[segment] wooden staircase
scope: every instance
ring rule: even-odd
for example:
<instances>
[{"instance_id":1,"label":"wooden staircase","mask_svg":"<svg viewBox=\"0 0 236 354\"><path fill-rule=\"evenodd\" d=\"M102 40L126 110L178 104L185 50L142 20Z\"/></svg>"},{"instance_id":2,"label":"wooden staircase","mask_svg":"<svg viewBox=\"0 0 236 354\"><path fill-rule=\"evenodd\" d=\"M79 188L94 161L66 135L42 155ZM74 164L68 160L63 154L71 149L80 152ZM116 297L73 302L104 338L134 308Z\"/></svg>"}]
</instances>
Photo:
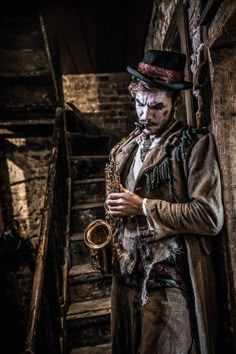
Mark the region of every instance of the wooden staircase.
<instances>
[{"instance_id":1,"label":"wooden staircase","mask_svg":"<svg viewBox=\"0 0 236 354\"><path fill-rule=\"evenodd\" d=\"M98 272L92 269L90 261L90 254L88 249L84 242L84 231L87 225L92 221L99 218L104 219L104 201L105 191L104 168L107 161L110 148L110 137L102 135L102 132L92 127L87 127L86 122L82 116L73 116L73 112L69 111L70 118L67 121L67 130L72 178L71 231L70 242L71 260L72 266L69 271L68 276L68 283L70 299L71 304L66 315L69 340L71 349L71 354L111 354L110 333L110 319L111 309L110 298L111 276L103 276Z\"/></svg>"},{"instance_id":2,"label":"wooden staircase","mask_svg":"<svg viewBox=\"0 0 236 354\"><path fill-rule=\"evenodd\" d=\"M33 279L31 299L28 309L24 308L25 313L19 321L16 310L15 318L11 317L11 328L7 328L5 338L1 340L0 351L7 354L14 353L35 353L54 354L65 353L66 342L64 325L66 302L65 280L63 274L67 261L66 229L68 169L64 135L63 116L63 105L61 77L57 60L58 56L52 45L43 16L34 8L25 10L7 9L0 12L0 54L1 58L0 67L0 128L1 162L9 157L11 145L18 153L15 163L28 174L30 179L30 168L20 163L24 158L25 151L31 150L36 152L45 146L48 148L48 156L45 160L45 167L48 171L42 186L42 191L45 195L44 207L42 211L41 232L36 234L37 256L32 274ZM24 138L26 142L24 149L18 149L17 145L9 144L8 138ZM13 222L15 217L5 206L5 224ZM14 328L14 323L22 321L21 328ZM21 335L20 344L16 339L20 330ZM9 181L5 181L4 188L8 188ZM23 278L21 282L25 281L29 289L28 280ZM28 189L27 178L24 183ZM51 259L50 254L54 254L52 263ZM6 324L0 322L3 328ZM38 179L37 173L33 178Z\"/></svg>"}]
</instances>

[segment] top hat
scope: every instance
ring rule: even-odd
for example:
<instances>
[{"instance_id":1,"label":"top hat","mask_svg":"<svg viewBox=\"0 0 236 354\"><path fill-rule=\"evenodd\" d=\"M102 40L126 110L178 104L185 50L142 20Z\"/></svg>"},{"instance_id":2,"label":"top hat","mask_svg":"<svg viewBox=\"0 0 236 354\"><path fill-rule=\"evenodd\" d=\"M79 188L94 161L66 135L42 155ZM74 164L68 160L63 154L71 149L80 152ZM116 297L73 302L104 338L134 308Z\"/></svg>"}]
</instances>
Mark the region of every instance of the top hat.
<instances>
[{"instance_id":1,"label":"top hat","mask_svg":"<svg viewBox=\"0 0 236 354\"><path fill-rule=\"evenodd\" d=\"M128 65L127 71L132 75L145 82L155 87L168 90L184 90L192 88L192 83L184 80L184 69L186 61L186 57L185 54L174 52L169 51L153 50L148 50L145 54L143 60L139 64L137 69Z\"/></svg>"}]
</instances>

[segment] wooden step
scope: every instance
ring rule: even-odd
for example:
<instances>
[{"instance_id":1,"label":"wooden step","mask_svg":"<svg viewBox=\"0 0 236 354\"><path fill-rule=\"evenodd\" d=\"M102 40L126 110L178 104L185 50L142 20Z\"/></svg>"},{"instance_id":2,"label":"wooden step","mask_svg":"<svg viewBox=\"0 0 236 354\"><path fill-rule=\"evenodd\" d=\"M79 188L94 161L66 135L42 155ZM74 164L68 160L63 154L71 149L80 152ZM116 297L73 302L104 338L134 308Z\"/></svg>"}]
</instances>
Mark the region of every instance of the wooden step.
<instances>
[{"instance_id":1,"label":"wooden step","mask_svg":"<svg viewBox=\"0 0 236 354\"><path fill-rule=\"evenodd\" d=\"M95 203L104 202L105 196L105 179L103 178L89 178L91 179L86 179L73 181L72 188L73 186L72 201L72 205L84 203Z\"/></svg>"},{"instance_id":2,"label":"wooden step","mask_svg":"<svg viewBox=\"0 0 236 354\"><path fill-rule=\"evenodd\" d=\"M81 210L90 209L104 207L104 203L102 202L98 203L85 203L80 205L76 205L71 208L72 211Z\"/></svg>"},{"instance_id":3,"label":"wooden step","mask_svg":"<svg viewBox=\"0 0 236 354\"><path fill-rule=\"evenodd\" d=\"M80 265L87 264L89 261L90 263L90 254L89 249L86 245L84 241L84 233L82 232L83 233L79 233L73 234L70 238L70 249L71 259L72 265Z\"/></svg>"},{"instance_id":4,"label":"wooden step","mask_svg":"<svg viewBox=\"0 0 236 354\"><path fill-rule=\"evenodd\" d=\"M87 280L87 278L84 278L84 276L97 274L96 275L100 274L99 272L95 271L92 267L90 263L87 264L76 266L71 267L71 268L68 274L69 279L70 283L74 282L76 280L80 280L81 275L82 277L82 281Z\"/></svg>"},{"instance_id":5,"label":"wooden step","mask_svg":"<svg viewBox=\"0 0 236 354\"><path fill-rule=\"evenodd\" d=\"M18 26L14 23L13 25L7 25L3 26L2 23L0 26L1 33L5 34L0 36L0 48L13 50L20 49L34 49L43 48L45 44L44 43L42 34L39 28L33 28L27 24L20 23ZM0 22L1 23L1 19Z\"/></svg>"},{"instance_id":6,"label":"wooden step","mask_svg":"<svg viewBox=\"0 0 236 354\"><path fill-rule=\"evenodd\" d=\"M0 120L0 127L2 127L23 126L42 125L52 125L55 123L55 119L47 119L44 118L40 119L18 119L4 120Z\"/></svg>"},{"instance_id":7,"label":"wooden step","mask_svg":"<svg viewBox=\"0 0 236 354\"><path fill-rule=\"evenodd\" d=\"M77 160L82 161L86 160L84 161L95 160L99 160L99 161L108 159L108 155L80 155L74 156L75 155L71 156L70 155L70 160L72 160L76 161Z\"/></svg>"},{"instance_id":8,"label":"wooden step","mask_svg":"<svg viewBox=\"0 0 236 354\"><path fill-rule=\"evenodd\" d=\"M89 179L75 180L71 183L73 183L73 185L78 185L83 184L81 185L90 184L97 183L101 183L105 182L105 178L91 178Z\"/></svg>"},{"instance_id":9,"label":"wooden step","mask_svg":"<svg viewBox=\"0 0 236 354\"><path fill-rule=\"evenodd\" d=\"M87 134L81 133L69 133L67 134L68 138L70 155L102 155L109 154L111 147L110 143L110 139L108 136L96 135Z\"/></svg>"},{"instance_id":10,"label":"wooden step","mask_svg":"<svg viewBox=\"0 0 236 354\"><path fill-rule=\"evenodd\" d=\"M111 276L104 276L98 271L93 270L90 262L88 264L73 266L70 270L68 274L69 286L70 295L72 303L76 302L87 301L104 298L110 297L111 285Z\"/></svg>"},{"instance_id":11,"label":"wooden step","mask_svg":"<svg viewBox=\"0 0 236 354\"><path fill-rule=\"evenodd\" d=\"M84 233L74 233L70 238L70 240L71 242L82 241L84 240Z\"/></svg>"},{"instance_id":12,"label":"wooden step","mask_svg":"<svg viewBox=\"0 0 236 354\"><path fill-rule=\"evenodd\" d=\"M42 82L42 78L40 78L40 82L36 79L31 78L26 80L22 78L16 82L14 78L10 79L2 79L0 85L0 107L18 106L22 104L26 106L33 104L42 105L47 105L56 106L55 90L52 83L51 78L47 77L45 82Z\"/></svg>"},{"instance_id":13,"label":"wooden step","mask_svg":"<svg viewBox=\"0 0 236 354\"><path fill-rule=\"evenodd\" d=\"M0 136L6 138L17 138L38 137L52 137L53 133L53 124L47 124L49 123L43 124L27 124L17 125L19 124L14 125L14 123L9 125L9 124L1 126L1 120L0 122Z\"/></svg>"},{"instance_id":14,"label":"wooden step","mask_svg":"<svg viewBox=\"0 0 236 354\"><path fill-rule=\"evenodd\" d=\"M0 72L0 78L6 79L13 79L11 78L18 79L22 79L33 78L35 79L43 77L47 77L51 74L50 73L47 69L42 70L38 71L34 71L16 72Z\"/></svg>"},{"instance_id":15,"label":"wooden step","mask_svg":"<svg viewBox=\"0 0 236 354\"><path fill-rule=\"evenodd\" d=\"M106 343L104 344L95 346L83 347L78 348L74 349L71 350L70 354L112 354L112 348L111 343Z\"/></svg>"},{"instance_id":16,"label":"wooden step","mask_svg":"<svg viewBox=\"0 0 236 354\"><path fill-rule=\"evenodd\" d=\"M125 136L129 131L133 130L132 118L136 119L135 118L135 114L131 117L129 126L127 126L127 109L133 108L133 102L121 104L117 102L117 108L119 105L119 113L116 111L112 111L108 108L114 108L114 101L107 104L99 104L99 112L86 112L85 117L73 103L67 101L66 105L68 120L67 126L69 131L77 132L96 133L101 132L101 135L108 135L111 137L111 141L112 147ZM72 111L68 110L68 106L74 110Z\"/></svg>"},{"instance_id":17,"label":"wooden step","mask_svg":"<svg viewBox=\"0 0 236 354\"><path fill-rule=\"evenodd\" d=\"M4 72L15 73L26 72L39 71L43 71L47 70L48 74L50 71L47 54L46 53L45 48L39 49L34 48L34 49L29 48L27 49L16 49L6 50L0 49L1 62L0 63L0 73L6 73Z\"/></svg>"},{"instance_id":18,"label":"wooden step","mask_svg":"<svg viewBox=\"0 0 236 354\"><path fill-rule=\"evenodd\" d=\"M89 223L97 219L104 219L105 213L104 207L104 203L92 203L90 204L85 204L80 206L76 206L71 209L71 229L72 233L79 233L84 232L85 228L87 227Z\"/></svg>"},{"instance_id":19,"label":"wooden step","mask_svg":"<svg viewBox=\"0 0 236 354\"><path fill-rule=\"evenodd\" d=\"M87 120L89 113L84 114L79 110L77 106L72 103L67 101L66 103L65 101L66 117L66 124L68 133L77 133L94 135L99 136L104 134L104 129L100 126L96 124Z\"/></svg>"},{"instance_id":20,"label":"wooden step","mask_svg":"<svg viewBox=\"0 0 236 354\"><path fill-rule=\"evenodd\" d=\"M13 105L12 103L5 103L5 105L4 106L0 106L0 120L11 120L13 119L18 120L23 119L21 120L34 119L54 119L55 115L55 111L57 106L53 105L53 106L48 104L44 102L41 104L36 104L32 102L30 104L26 104L22 102L17 105Z\"/></svg>"},{"instance_id":21,"label":"wooden step","mask_svg":"<svg viewBox=\"0 0 236 354\"><path fill-rule=\"evenodd\" d=\"M98 178L104 178L104 173L105 165L108 161L108 155L104 155L100 156L81 156L77 157L73 156L70 157L71 170L72 174L72 179L75 180L81 179L81 180L85 179Z\"/></svg>"},{"instance_id":22,"label":"wooden step","mask_svg":"<svg viewBox=\"0 0 236 354\"><path fill-rule=\"evenodd\" d=\"M75 348L89 346L106 343L110 341L110 325L111 305L110 298L106 298L104 299L98 299L79 303L75 303L70 306L66 316L67 320L69 338L70 340L71 348Z\"/></svg>"},{"instance_id":23,"label":"wooden step","mask_svg":"<svg viewBox=\"0 0 236 354\"><path fill-rule=\"evenodd\" d=\"M110 315L111 311L111 300L110 298L107 298L103 299L99 299L83 302L75 303L71 304L68 310L66 317L67 320L75 320L82 319L87 318L85 319L91 318L108 315Z\"/></svg>"}]
</instances>

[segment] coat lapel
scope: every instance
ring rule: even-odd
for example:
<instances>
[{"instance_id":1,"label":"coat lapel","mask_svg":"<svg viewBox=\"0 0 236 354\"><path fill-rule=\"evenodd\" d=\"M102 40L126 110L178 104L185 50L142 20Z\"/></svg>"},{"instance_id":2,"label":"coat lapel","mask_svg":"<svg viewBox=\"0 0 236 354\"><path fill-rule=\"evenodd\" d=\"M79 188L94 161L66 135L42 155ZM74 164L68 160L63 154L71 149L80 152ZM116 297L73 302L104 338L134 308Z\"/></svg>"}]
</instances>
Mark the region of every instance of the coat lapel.
<instances>
[{"instance_id":1,"label":"coat lapel","mask_svg":"<svg viewBox=\"0 0 236 354\"><path fill-rule=\"evenodd\" d=\"M151 169L156 165L162 161L167 155L165 151L164 145L156 144L157 145L153 147L147 156L141 168L137 177L135 185L137 185L137 184L144 173L150 169Z\"/></svg>"},{"instance_id":2,"label":"coat lapel","mask_svg":"<svg viewBox=\"0 0 236 354\"><path fill-rule=\"evenodd\" d=\"M116 161L118 170L120 175L122 174L125 164L126 166L127 161L134 150L134 149L138 147L138 144L136 140L138 138L136 137L128 143L125 147L120 149L117 154L116 157Z\"/></svg>"},{"instance_id":3,"label":"coat lapel","mask_svg":"<svg viewBox=\"0 0 236 354\"><path fill-rule=\"evenodd\" d=\"M174 121L166 132L162 136L160 143L153 147L145 160L139 173L137 177L135 185L137 184L144 173L158 164L167 156L166 147L170 140L171 135L183 126L181 122L177 121ZM117 165L120 175L121 175L127 162L131 165L133 159L129 159L132 153L134 157L134 149L137 149L138 145L137 141L139 134L126 145L122 149L122 146L118 151L116 158ZM126 169L130 167L130 166L126 166Z\"/></svg>"},{"instance_id":4,"label":"coat lapel","mask_svg":"<svg viewBox=\"0 0 236 354\"><path fill-rule=\"evenodd\" d=\"M174 121L170 126L168 130L162 135L161 140L158 144L152 148L150 152L147 156L137 177L136 182L136 186L139 181L143 175L147 171L151 169L155 166L159 164L167 155L166 148L171 139L172 133L177 132L175 131L181 127L182 127L182 123L177 121Z\"/></svg>"}]
</instances>

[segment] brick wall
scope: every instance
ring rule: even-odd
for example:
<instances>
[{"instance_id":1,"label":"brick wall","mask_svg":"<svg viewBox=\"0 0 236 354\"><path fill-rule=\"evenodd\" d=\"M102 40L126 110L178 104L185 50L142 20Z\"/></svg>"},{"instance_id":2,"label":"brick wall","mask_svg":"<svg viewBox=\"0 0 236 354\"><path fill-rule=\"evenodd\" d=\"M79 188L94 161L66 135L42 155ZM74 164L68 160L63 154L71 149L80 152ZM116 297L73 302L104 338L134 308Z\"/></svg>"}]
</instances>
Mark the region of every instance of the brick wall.
<instances>
[{"instance_id":1,"label":"brick wall","mask_svg":"<svg viewBox=\"0 0 236 354\"><path fill-rule=\"evenodd\" d=\"M115 73L113 74L103 74L69 75L63 76L63 82L65 102L72 102L79 110L82 114L83 118L93 125L102 129L104 133L116 135L122 137L134 128L134 118L135 120L134 105L127 88L130 81L130 76L126 73Z\"/></svg>"},{"instance_id":2,"label":"brick wall","mask_svg":"<svg viewBox=\"0 0 236 354\"><path fill-rule=\"evenodd\" d=\"M50 152L50 140L45 138L21 138L15 139L6 139L6 148L7 150L5 155L8 169L7 168L5 179L9 179L10 190L9 191L11 195L6 200L5 207L9 216L12 211L14 219L19 222L20 235L25 238L37 238L40 230L41 216L41 211L44 201L44 193L46 186L46 182Z\"/></svg>"},{"instance_id":3,"label":"brick wall","mask_svg":"<svg viewBox=\"0 0 236 354\"><path fill-rule=\"evenodd\" d=\"M23 240L19 249L15 249L15 243L11 249L1 249L0 274L1 289L0 301L4 306L0 320L1 328L5 325L6 341L9 333L14 332L11 337L13 342L8 343L10 349L12 347L19 349L23 343L24 337L24 332L27 319L31 293L33 277L34 249L37 247L41 221L41 210L44 204L44 200L50 153L50 140L47 138L5 138L1 143L0 177L1 191L1 206L4 223L11 226L16 225L17 233Z\"/></svg>"},{"instance_id":4,"label":"brick wall","mask_svg":"<svg viewBox=\"0 0 236 354\"><path fill-rule=\"evenodd\" d=\"M7 168L1 177L3 184L5 187L3 193L5 214L5 219L10 221L12 216L19 224L19 228L21 237L26 238L30 238L36 244L36 240L39 234L41 219L41 211L44 201L44 193L46 186L46 182L50 153L50 140L46 138L7 138L4 143L4 149L5 163Z\"/></svg>"}]
</instances>

